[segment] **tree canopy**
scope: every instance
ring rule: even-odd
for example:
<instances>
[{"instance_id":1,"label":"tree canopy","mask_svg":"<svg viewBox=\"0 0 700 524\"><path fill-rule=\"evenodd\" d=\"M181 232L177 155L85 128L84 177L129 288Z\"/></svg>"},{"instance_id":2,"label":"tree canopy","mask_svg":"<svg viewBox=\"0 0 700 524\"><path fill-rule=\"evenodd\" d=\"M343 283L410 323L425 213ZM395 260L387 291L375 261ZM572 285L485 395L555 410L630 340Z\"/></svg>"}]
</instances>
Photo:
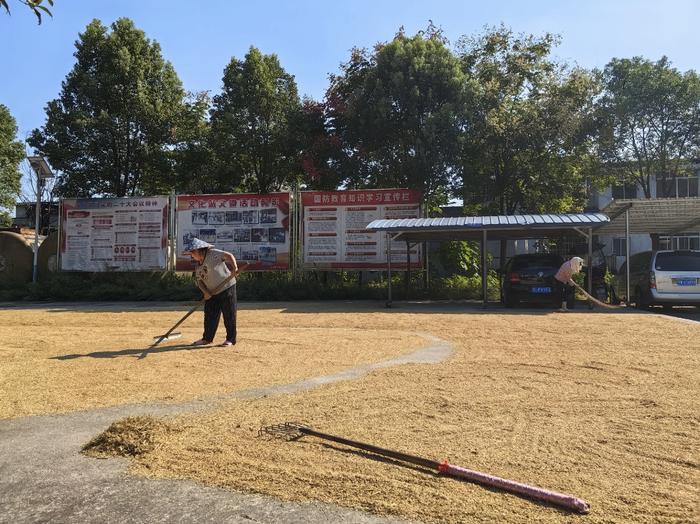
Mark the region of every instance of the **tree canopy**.
<instances>
[{"instance_id":1,"label":"tree canopy","mask_svg":"<svg viewBox=\"0 0 700 524\"><path fill-rule=\"evenodd\" d=\"M516 35L504 26L490 30L475 38L462 39L457 47L464 73L475 81L476 91L463 138L461 187L455 192L464 198L465 203L487 212L510 214L520 211L562 211L583 206L586 197L584 176L590 161L588 154L594 128L594 112L593 99L599 88L595 78L581 69L568 70L551 59L551 53L558 40L550 33L540 37Z\"/></svg>"},{"instance_id":2,"label":"tree canopy","mask_svg":"<svg viewBox=\"0 0 700 524\"><path fill-rule=\"evenodd\" d=\"M97 20L92 21L76 43L76 63L63 82L60 97L49 102L46 108L47 118L45 125L32 133L28 143L48 158L53 167L63 173L58 187L60 194L75 196L101 195L122 197L143 193L153 194L166 191L174 185L171 150L177 139L176 129L187 121L187 113L183 104L184 90L171 64L163 59L159 44L152 41L128 19L122 18L113 23L109 29Z\"/></svg>"},{"instance_id":3,"label":"tree canopy","mask_svg":"<svg viewBox=\"0 0 700 524\"><path fill-rule=\"evenodd\" d=\"M664 57L655 62L639 57L628 59L613 59L603 70L605 92L599 103L600 132L599 153L608 173L612 174L619 182L630 182L641 186L647 199L651 197L652 176L660 181L659 187L666 196L677 176L683 174L688 168L688 161L697 156L700 143L700 79L694 70L683 73L672 67L668 59Z\"/></svg>"},{"instance_id":4,"label":"tree canopy","mask_svg":"<svg viewBox=\"0 0 700 524\"><path fill-rule=\"evenodd\" d=\"M6 106L0 104L0 225L6 226L10 224L10 214L3 209L13 208L20 193L20 187L21 173L19 169L20 162L25 158L24 144L16 139L17 127L15 120Z\"/></svg>"},{"instance_id":5,"label":"tree canopy","mask_svg":"<svg viewBox=\"0 0 700 524\"><path fill-rule=\"evenodd\" d=\"M259 192L263 193L276 190L295 179L300 172L298 151L292 131L292 125L300 108L300 102L294 77L285 71L275 54L265 55L252 46L242 61L233 57L224 70L222 92L214 97L211 112L211 143L215 156L215 164L220 190L229 191L239 190Z\"/></svg>"},{"instance_id":6,"label":"tree canopy","mask_svg":"<svg viewBox=\"0 0 700 524\"><path fill-rule=\"evenodd\" d=\"M401 29L391 40L367 49L353 49L336 74L332 74L323 100L300 99L294 77L282 67L277 56L251 47L243 59L233 57L224 69L221 90L216 93L186 93L172 65L163 58L160 47L124 17L108 27L94 19L76 41L75 64L63 82L59 98L48 102L44 127L34 130L28 142L61 174L57 192L73 196L124 196L170 192L268 192L291 187L298 182L315 189L405 187L421 191L430 209L460 198L468 211L485 213L556 212L583 210L590 186L614 180L637 182L651 197L651 180L656 177L663 193L700 153L700 79L695 71L678 72L665 57L655 62L638 57L612 60L603 71L589 71L554 60L553 51L560 40L554 35L518 35L502 25L451 44L434 24L410 37Z\"/></svg>"},{"instance_id":7,"label":"tree canopy","mask_svg":"<svg viewBox=\"0 0 700 524\"><path fill-rule=\"evenodd\" d=\"M422 191L431 204L442 204L449 200L446 191L455 174L453 160L458 149L459 135L465 107L472 87L439 30L430 25L428 30L410 37L401 32L389 43L377 45L372 51L355 49L349 61L342 65L340 74L332 78L328 94L330 126L345 148L347 161L354 167L346 173L346 183L352 187L406 187Z\"/></svg>"}]
</instances>

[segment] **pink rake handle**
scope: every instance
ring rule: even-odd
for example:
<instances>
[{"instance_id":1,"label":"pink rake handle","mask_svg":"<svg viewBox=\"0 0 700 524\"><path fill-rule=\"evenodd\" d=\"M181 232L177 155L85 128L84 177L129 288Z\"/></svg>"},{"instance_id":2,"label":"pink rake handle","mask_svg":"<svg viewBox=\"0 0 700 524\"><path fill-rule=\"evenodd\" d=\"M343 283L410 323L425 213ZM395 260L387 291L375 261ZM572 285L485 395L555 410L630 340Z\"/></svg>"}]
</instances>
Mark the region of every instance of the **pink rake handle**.
<instances>
[{"instance_id":1,"label":"pink rake handle","mask_svg":"<svg viewBox=\"0 0 700 524\"><path fill-rule=\"evenodd\" d=\"M522 495L534 499L543 501L585 514L589 512L590 506L585 501L574 496L529 485L506 479L480 472L452 465L445 461L437 468L441 473L475 482L481 484L498 488L505 491Z\"/></svg>"}]
</instances>

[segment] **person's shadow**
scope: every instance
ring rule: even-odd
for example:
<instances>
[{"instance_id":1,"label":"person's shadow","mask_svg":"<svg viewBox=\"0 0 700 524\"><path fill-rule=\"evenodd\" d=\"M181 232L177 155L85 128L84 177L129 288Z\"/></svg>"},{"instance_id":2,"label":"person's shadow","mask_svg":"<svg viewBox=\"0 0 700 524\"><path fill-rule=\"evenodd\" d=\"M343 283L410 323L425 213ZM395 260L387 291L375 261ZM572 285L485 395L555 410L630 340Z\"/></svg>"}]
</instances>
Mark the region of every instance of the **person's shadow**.
<instances>
[{"instance_id":1,"label":"person's shadow","mask_svg":"<svg viewBox=\"0 0 700 524\"><path fill-rule=\"evenodd\" d=\"M81 358L113 358L135 356L139 359L143 359L150 354L162 353L176 351L190 351L213 346L214 344L202 346L193 346L189 344L181 344L179 345L164 346L152 348L129 349L110 351L99 351L82 354L72 354L49 357L54 360L71 360Z\"/></svg>"}]
</instances>

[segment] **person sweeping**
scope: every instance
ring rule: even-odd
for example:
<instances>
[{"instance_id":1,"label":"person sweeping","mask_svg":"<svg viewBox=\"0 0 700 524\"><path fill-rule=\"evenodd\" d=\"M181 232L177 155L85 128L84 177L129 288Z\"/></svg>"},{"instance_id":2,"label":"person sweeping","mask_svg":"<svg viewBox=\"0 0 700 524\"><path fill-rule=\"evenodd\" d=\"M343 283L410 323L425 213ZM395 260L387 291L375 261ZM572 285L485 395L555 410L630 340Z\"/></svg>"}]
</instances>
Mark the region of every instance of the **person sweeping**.
<instances>
[{"instance_id":1,"label":"person sweeping","mask_svg":"<svg viewBox=\"0 0 700 524\"><path fill-rule=\"evenodd\" d=\"M584 260L579 257L574 257L563 263L555 275L555 280L562 302L560 311L564 312L568 312L567 303L567 297L569 293L575 285L573 279L573 275L579 273L583 267Z\"/></svg>"},{"instance_id":2,"label":"person sweeping","mask_svg":"<svg viewBox=\"0 0 700 524\"><path fill-rule=\"evenodd\" d=\"M202 338L192 343L193 346L209 345L213 342L222 314L226 331L226 339L220 347L228 347L236 344L236 318L237 310L236 279L230 277L238 272L238 266L234 255L223 250L215 249L213 245L194 237L190 247L184 254L189 255L196 264L195 277L197 285L204 295L204 332Z\"/></svg>"}]
</instances>

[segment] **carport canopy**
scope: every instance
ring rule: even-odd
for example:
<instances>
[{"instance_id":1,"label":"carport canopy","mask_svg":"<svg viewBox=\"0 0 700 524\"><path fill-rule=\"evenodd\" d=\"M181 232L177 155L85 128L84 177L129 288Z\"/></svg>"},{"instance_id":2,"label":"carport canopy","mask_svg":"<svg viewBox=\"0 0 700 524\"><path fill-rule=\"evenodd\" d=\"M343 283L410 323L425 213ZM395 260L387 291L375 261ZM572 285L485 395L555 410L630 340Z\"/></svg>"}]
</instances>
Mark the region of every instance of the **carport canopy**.
<instances>
[{"instance_id":1,"label":"carport canopy","mask_svg":"<svg viewBox=\"0 0 700 524\"><path fill-rule=\"evenodd\" d=\"M696 226L700 225L700 198L689 198L614 200L602 210L611 218L609 222L601 225L596 232L600 234L633 234L638 233L661 234L673 234L687 231ZM627 220L629 224L629 229L625 228Z\"/></svg>"},{"instance_id":2,"label":"carport canopy","mask_svg":"<svg viewBox=\"0 0 700 524\"><path fill-rule=\"evenodd\" d=\"M630 297L631 290L630 271L630 235L635 233L650 234L666 234L671 235L687 231L696 226L700 225L700 198L684 198L652 199L628 199L614 200L604 208L605 213L610 217L610 221L598 227L595 233L606 235L617 235L624 234L626 240L625 265L626 269L625 282L626 296Z\"/></svg>"},{"instance_id":3,"label":"carport canopy","mask_svg":"<svg viewBox=\"0 0 700 524\"><path fill-rule=\"evenodd\" d=\"M588 239L589 263L592 254L592 241L593 229L600 227L609 222L609 217L602 213L586 213L584 214L572 214L506 215L439 218L390 219L375 220L366 225L367 230L386 233L393 241L406 241L408 244L425 241L480 240L482 247L482 290L484 307L487 302L487 281L486 252L487 240L506 240L524 239L559 238L574 231L580 233ZM388 305L391 305L391 278L389 278L389 290ZM391 272L391 260L387 249L387 264ZM590 277L591 264L589 264L589 289L592 281Z\"/></svg>"}]
</instances>

